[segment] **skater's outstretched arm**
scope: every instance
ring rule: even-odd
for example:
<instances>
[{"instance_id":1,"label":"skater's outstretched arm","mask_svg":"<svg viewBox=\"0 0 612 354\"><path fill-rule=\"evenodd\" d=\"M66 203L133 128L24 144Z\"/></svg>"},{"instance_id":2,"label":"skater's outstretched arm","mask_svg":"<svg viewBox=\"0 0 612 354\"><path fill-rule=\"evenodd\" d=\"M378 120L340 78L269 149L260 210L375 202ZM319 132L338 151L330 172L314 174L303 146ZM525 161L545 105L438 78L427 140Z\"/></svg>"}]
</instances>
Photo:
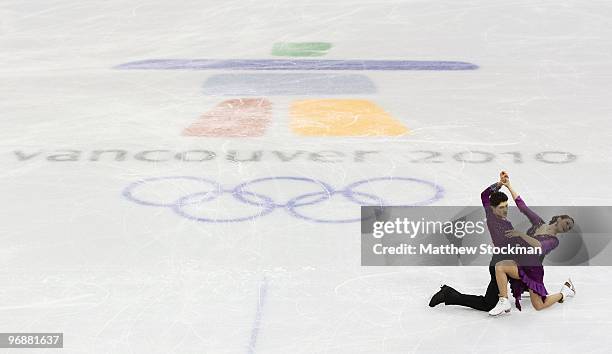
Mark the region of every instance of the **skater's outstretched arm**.
<instances>
[{"instance_id":1,"label":"skater's outstretched arm","mask_svg":"<svg viewBox=\"0 0 612 354\"><path fill-rule=\"evenodd\" d=\"M513 200L520 198L519 194L514 190L510 182L509 178L504 181L503 186L505 186L511 194Z\"/></svg>"},{"instance_id":2,"label":"skater's outstretched arm","mask_svg":"<svg viewBox=\"0 0 612 354\"><path fill-rule=\"evenodd\" d=\"M559 245L559 241L556 237L546 238L541 240L541 241L522 232L514 230L509 230L505 232L507 238L519 237L532 247L537 247L541 248L541 251L543 255L547 254L554 249Z\"/></svg>"},{"instance_id":3,"label":"skater's outstretched arm","mask_svg":"<svg viewBox=\"0 0 612 354\"><path fill-rule=\"evenodd\" d=\"M487 187L481 194L481 200L486 213L492 212L491 211L490 204L490 200L489 198L492 193L499 191L499 189L503 186L503 182L505 182L507 177L506 171L502 171L500 174L500 180L497 182Z\"/></svg>"},{"instance_id":4,"label":"skater's outstretched arm","mask_svg":"<svg viewBox=\"0 0 612 354\"><path fill-rule=\"evenodd\" d=\"M541 248L542 246L541 242L535 238L532 237L522 232L514 230L509 230L505 232L506 237L512 238L515 237L519 237L525 241L528 244L533 247Z\"/></svg>"},{"instance_id":5,"label":"skater's outstretched arm","mask_svg":"<svg viewBox=\"0 0 612 354\"><path fill-rule=\"evenodd\" d=\"M511 184L509 178L502 184L508 189L512 196L515 201L515 203L520 211L528 218L533 225L538 225L544 222L538 215L529 208L528 208L526 204L521 197L514 189Z\"/></svg>"}]
</instances>

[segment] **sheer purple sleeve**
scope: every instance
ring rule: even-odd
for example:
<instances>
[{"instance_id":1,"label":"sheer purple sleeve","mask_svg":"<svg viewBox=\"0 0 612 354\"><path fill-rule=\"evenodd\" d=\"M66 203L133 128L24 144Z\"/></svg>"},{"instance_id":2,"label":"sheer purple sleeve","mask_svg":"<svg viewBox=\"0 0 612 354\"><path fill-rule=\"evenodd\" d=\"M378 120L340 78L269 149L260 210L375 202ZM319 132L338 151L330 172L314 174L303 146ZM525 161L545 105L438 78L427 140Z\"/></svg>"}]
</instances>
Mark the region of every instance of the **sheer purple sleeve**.
<instances>
[{"instance_id":1,"label":"sheer purple sleeve","mask_svg":"<svg viewBox=\"0 0 612 354\"><path fill-rule=\"evenodd\" d=\"M542 254L546 255L547 254L554 249L559 245L559 241L557 237L549 237L539 240L541 244Z\"/></svg>"},{"instance_id":2,"label":"sheer purple sleeve","mask_svg":"<svg viewBox=\"0 0 612 354\"><path fill-rule=\"evenodd\" d=\"M515 200L515 202L518 208L530 221L532 225L538 225L545 222L537 215L537 214L527 207L527 206L520 196L518 196Z\"/></svg>"}]
</instances>

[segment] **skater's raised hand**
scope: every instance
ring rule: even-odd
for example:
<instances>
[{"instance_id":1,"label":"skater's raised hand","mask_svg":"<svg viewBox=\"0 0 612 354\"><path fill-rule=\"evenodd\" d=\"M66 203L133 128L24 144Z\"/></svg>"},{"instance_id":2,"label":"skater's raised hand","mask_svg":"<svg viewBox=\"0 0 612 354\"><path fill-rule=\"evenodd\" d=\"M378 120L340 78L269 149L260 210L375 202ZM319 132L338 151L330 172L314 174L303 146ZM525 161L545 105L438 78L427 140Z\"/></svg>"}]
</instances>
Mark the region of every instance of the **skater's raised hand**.
<instances>
[{"instance_id":1,"label":"skater's raised hand","mask_svg":"<svg viewBox=\"0 0 612 354\"><path fill-rule=\"evenodd\" d=\"M509 183L509 176L507 172L505 171L501 171L500 174L500 182L498 182L502 185L507 185L505 184Z\"/></svg>"},{"instance_id":2,"label":"skater's raised hand","mask_svg":"<svg viewBox=\"0 0 612 354\"><path fill-rule=\"evenodd\" d=\"M507 177L503 183L502 181L502 185L506 187L510 190L512 188L509 178Z\"/></svg>"},{"instance_id":3,"label":"skater's raised hand","mask_svg":"<svg viewBox=\"0 0 612 354\"><path fill-rule=\"evenodd\" d=\"M518 197L518 193L513 189L511 184L510 181L508 173L506 171L502 171L500 174L500 181L501 185L505 186L511 194L513 199L516 200Z\"/></svg>"}]
</instances>

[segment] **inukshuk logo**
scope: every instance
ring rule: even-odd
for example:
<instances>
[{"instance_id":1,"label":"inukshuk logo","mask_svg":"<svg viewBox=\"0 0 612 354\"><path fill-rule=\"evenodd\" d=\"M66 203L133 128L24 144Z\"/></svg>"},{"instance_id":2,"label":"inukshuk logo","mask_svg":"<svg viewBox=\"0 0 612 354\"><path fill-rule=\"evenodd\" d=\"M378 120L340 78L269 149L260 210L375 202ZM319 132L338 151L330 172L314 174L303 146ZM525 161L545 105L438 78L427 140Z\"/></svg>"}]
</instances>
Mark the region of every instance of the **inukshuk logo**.
<instances>
[{"instance_id":1,"label":"inukshuk logo","mask_svg":"<svg viewBox=\"0 0 612 354\"><path fill-rule=\"evenodd\" d=\"M278 59L149 59L117 65L116 69L127 70L211 70L224 72L211 75L204 81L203 90L206 95L235 97L221 102L181 132L186 136L213 137L250 137L263 136L272 119L272 102L267 96L340 96L373 94L377 92L375 84L368 76L353 72L428 70L438 71L475 70L478 66L467 62L449 61L367 60ZM373 101L362 99L311 98L295 100L291 103L289 115L290 121L289 126L293 133L302 136L397 136L406 134L409 130L401 121L393 117ZM271 55L286 57L317 57L326 55L333 44L322 42L301 43L275 43Z\"/></svg>"}]
</instances>

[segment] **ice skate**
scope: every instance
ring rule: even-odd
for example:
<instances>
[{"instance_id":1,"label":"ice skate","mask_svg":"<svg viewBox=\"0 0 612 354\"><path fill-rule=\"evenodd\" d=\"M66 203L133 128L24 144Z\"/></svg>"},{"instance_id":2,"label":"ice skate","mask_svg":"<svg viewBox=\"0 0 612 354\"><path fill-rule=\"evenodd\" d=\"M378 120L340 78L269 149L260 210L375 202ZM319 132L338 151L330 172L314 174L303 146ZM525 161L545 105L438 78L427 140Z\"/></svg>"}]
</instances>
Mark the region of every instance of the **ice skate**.
<instances>
[{"instance_id":1,"label":"ice skate","mask_svg":"<svg viewBox=\"0 0 612 354\"><path fill-rule=\"evenodd\" d=\"M493 316L497 316L503 313L510 313L511 309L511 307L510 303L508 299L504 297L500 297L497 304L496 305L493 309L489 311L489 315Z\"/></svg>"}]
</instances>

